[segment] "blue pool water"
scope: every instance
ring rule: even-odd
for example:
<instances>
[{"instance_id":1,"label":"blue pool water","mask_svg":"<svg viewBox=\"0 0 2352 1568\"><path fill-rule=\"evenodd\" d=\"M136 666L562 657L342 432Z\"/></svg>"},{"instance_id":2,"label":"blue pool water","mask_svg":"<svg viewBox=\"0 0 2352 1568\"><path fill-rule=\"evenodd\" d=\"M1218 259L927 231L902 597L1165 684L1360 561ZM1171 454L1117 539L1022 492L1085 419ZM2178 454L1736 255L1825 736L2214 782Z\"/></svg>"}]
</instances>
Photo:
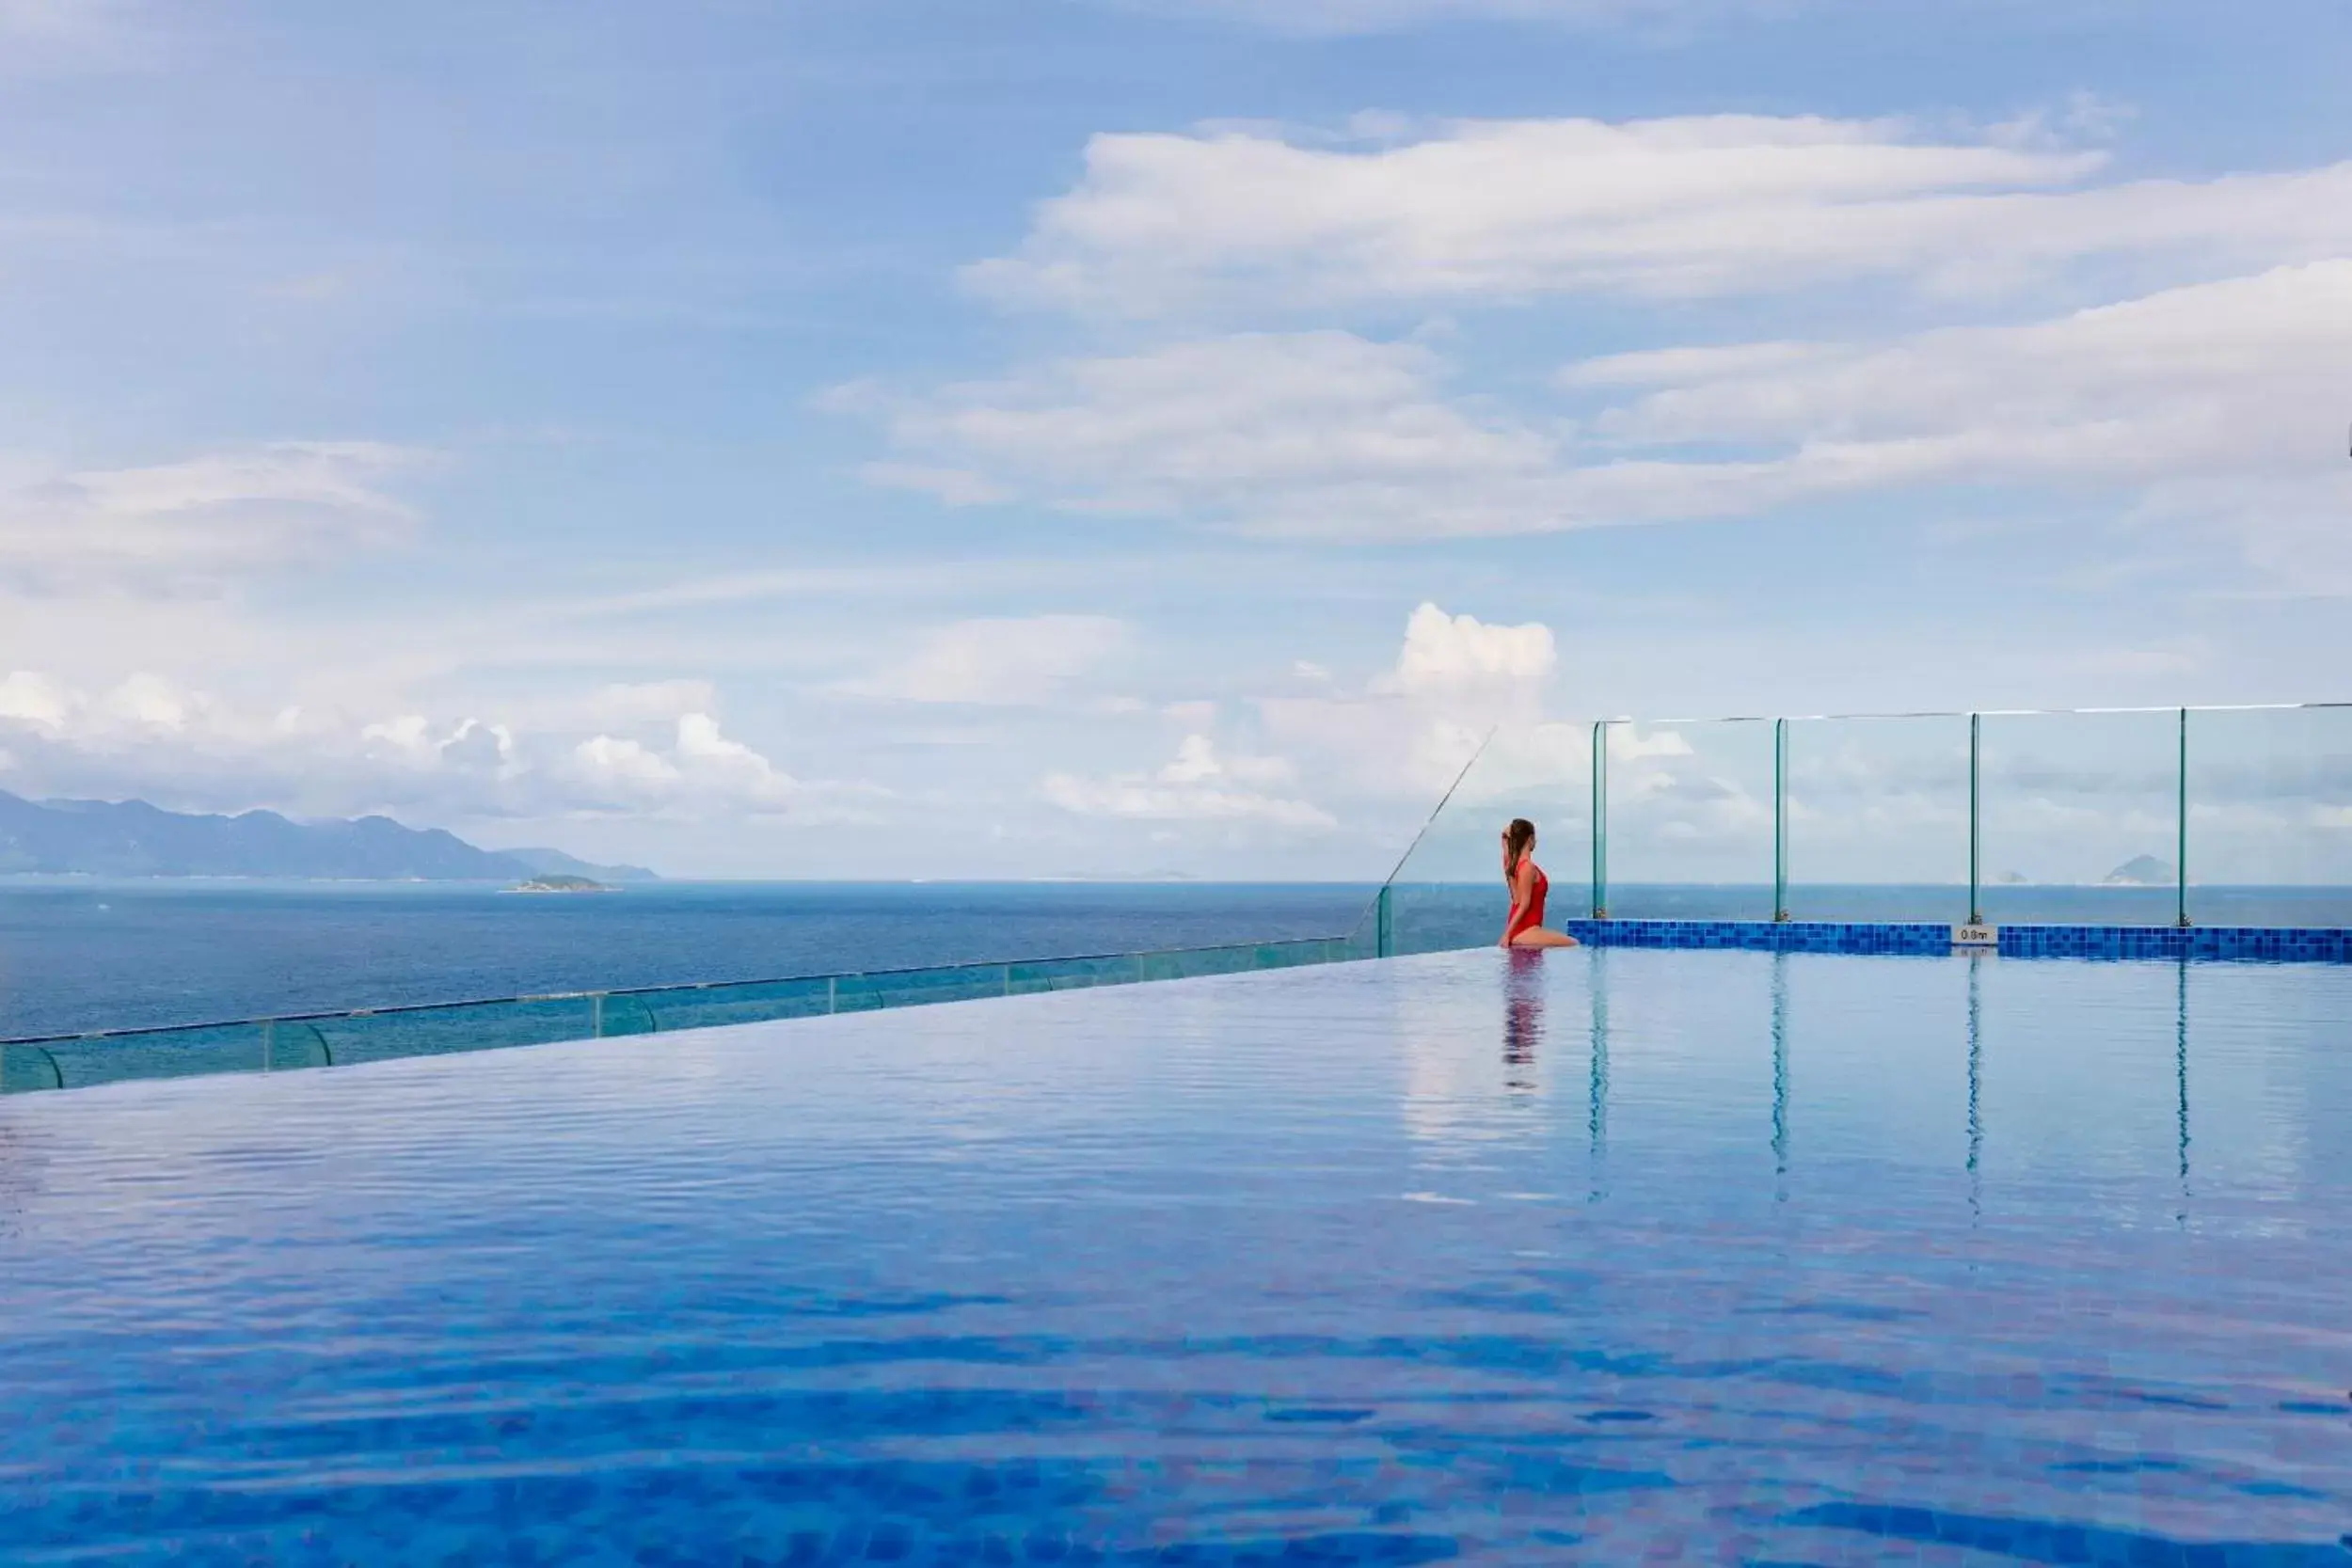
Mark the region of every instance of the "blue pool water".
<instances>
[{"instance_id":1,"label":"blue pool water","mask_svg":"<svg viewBox=\"0 0 2352 1568\"><path fill-rule=\"evenodd\" d=\"M1481 952L251 1078L145 1083L0 1103L0 1560L50 1562L1516 1562L2352 1564L2352 968L1616 951Z\"/></svg>"}]
</instances>

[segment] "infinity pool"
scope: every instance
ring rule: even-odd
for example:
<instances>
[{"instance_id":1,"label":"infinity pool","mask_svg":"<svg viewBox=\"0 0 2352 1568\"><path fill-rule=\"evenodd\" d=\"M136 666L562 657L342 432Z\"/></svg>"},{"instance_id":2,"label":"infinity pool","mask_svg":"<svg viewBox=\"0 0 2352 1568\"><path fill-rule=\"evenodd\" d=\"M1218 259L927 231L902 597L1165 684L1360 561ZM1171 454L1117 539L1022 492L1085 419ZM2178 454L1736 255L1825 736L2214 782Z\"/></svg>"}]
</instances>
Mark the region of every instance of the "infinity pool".
<instances>
[{"instance_id":1,"label":"infinity pool","mask_svg":"<svg viewBox=\"0 0 2352 1568\"><path fill-rule=\"evenodd\" d=\"M1459 954L281 1075L139 1084L0 1102L0 1557L10 1560L357 1563L1513 1562L2352 1564L2352 969L1614 951Z\"/></svg>"}]
</instances>

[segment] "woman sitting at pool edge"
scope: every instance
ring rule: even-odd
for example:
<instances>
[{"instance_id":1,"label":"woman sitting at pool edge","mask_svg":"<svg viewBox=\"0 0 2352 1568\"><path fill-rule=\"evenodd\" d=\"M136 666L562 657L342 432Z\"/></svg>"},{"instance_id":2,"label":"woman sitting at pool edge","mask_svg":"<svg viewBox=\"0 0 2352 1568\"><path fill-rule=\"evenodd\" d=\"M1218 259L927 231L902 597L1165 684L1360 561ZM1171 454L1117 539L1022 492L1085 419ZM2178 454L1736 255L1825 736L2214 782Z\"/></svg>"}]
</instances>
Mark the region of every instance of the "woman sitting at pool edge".
<instances>
[{"instance_id":1,"label":"woman sitting at pool edge","mask_svg":"<svg viewBox=\"0 0 2352 1568\"><path fill-rule=\"evenodd\" d=\"M1577 945L1574 938L1543 927L1549 880L1532 857L1537 831L1526 818L1514 819L1502 834L1502 859L1504 878L1511 898L1510 913L1499 946L1524 948L1564 947Z\"/></svg>"}]
</instances>

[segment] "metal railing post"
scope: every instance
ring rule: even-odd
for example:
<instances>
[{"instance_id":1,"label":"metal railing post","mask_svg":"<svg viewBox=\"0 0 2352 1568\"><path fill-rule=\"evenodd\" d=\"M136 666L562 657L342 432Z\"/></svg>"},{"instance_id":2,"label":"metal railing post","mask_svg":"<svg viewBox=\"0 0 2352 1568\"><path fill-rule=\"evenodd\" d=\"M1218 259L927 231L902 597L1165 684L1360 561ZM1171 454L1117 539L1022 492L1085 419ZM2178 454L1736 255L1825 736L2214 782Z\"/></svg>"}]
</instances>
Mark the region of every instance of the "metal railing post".
<instances>
[{"instance_id":1,"label":"metal railing post","mask_svg":"<svg viewBox=\"0 0 2352 1568\"><path fill-rule=\"evenodd\" d=\"M1983 924L1980 901L1980 714L1972 711L1969 715L1968 794L1968 924L1975 927Z\"/></svg>"},{"instance_id":2,"label":"metal railing post","mask_svg":"<svg viewBox=\"0 0 2352 1568\"><path fill-rule=\"evenodd\" d=\"M1591 817L1592 829L1592 919L1607 920L1607 735L1609 721L1597 721L1593 727L1593 749Z\"/></svg>"},{"instance_id":3,"label":"metal railing post","mask_svg":"<svg viewBox=\"0 0 2352 1568\"><path fill-rule=\"evenodd\" d=\"M1384 884L1377 895L1375 915L1375 956L1384 958L1394 955L1392 917L1392 885Z\"/></svg>"},{"instance_id":4,"label":"metal railing post","mask_svg":"<svg viewBox=\"0 0 2352 1568\"><path fill-rule=\"evenodd\" d=\"M2176 927L2186 929L2191 925L2186 899L2187 879L2188 810L2187 784L2189 708L2184 706L2179 710L2178 722L2177 792L2176 806L2177 833L2176 842Z\"/></svg>"},{"instance_id":5,"label":"metal railing post","mask_svg":"<svg viewBox=\"0 0 2352 1568\"><path fill-rule=\"evenodd\" d=\"M1773 744L1774 891L1773 920L1776 924L1791 920L1788 905L1787 719L1774 719Z\"/></svg>"}]
</instances>

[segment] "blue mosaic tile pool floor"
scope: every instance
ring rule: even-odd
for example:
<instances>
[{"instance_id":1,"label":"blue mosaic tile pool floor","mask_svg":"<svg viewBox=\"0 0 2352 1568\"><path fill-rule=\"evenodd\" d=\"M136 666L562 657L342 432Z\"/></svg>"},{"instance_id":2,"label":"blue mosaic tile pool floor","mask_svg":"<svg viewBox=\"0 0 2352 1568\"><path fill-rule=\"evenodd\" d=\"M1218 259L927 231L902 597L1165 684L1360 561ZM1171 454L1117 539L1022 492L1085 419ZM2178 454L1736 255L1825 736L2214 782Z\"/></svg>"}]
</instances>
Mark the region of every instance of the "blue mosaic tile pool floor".
<instances>
[{"instance_id":1,"label":"blue mosaic tile pool floor","mask_svg":"<svg viewBox=\"0 0 2352 1568\"><path fill-rule=\"evenodd\" d=\"M1488 951L283 1075L135 1084L0 1102L0 1558L46 1562L1512 1562L2352 1564L2352 969L1614 949L1518 955Z\"/></svg>"}]
</instances>

